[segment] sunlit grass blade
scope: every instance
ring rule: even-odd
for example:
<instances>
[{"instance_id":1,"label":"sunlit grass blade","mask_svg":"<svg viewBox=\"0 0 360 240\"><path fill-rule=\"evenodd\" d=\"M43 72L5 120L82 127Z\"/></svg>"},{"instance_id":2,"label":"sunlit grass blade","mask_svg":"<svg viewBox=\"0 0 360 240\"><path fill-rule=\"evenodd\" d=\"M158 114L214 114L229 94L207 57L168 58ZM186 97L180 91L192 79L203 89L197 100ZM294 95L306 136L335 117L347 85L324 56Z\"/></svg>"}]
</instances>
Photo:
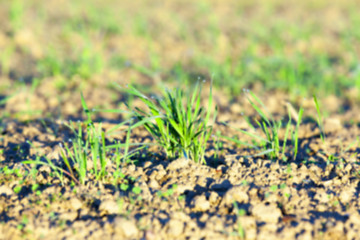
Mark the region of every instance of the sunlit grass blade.
<instances>
[{"instance_id":1,"label":"sunlit grass blade","mask_svg":"<svg viewBox=\"0 0 360 240\"><path fill-rule=\"evenodd\" d=\"M320 136L323 143L325 142L325 138L326 138L323 127L323 123L322 116L320 109L320 106L317 99L316 95L313 95L313 97L314 101L318 116L317 115L317 120L320 131Z\"/></svg>"},{"instance_id":2,"label":"sunlit grass blade","mask_svg":"<svg viewBox=\"0 0 360 240\"><path fill-rule=\"evenodd\" d=\"M254 145L244 141L242 141L238 139L222 135L219 136L222 138L228 140L235 143L236 144L240 146L242 145L245 146L251 147L256 149L260 148L256 145Z\"/></svg>"},{"instance_id":3,"label":"sunlit grass blade","mask_svg":"<svg viewBox=\"0 0 360 240\"><path fill-rule=\"evenodd\" d=\"M270 125L270 122L267 116L253 101L248 97L248 99L250 103L252 106L261 117L264 121L266 121L267 124ZM251 92L250 91L251 96L264 108L265 108L263 104L260 99L255 96L256 95Z\"/></svg>"},{"instance_id":4,"label":"sunlit grass blade","mask_svg":"<svg viewBox=\"0 0 360 240\"><path fill-rule=\"evenodd\" d=\"M69 171L72 177L73 175L75 178L74 172L73 174L72 165L71 167L70 162L65 153L63 150L63 148L60 152L61 155L65 164ZM66 145L66 149L68 149L67 147Z\"/></svg>"},{"instance_id":5,"label":"sunlit grass blade","mask_svg":"<svg viewBox=\"0 0 360 240\"><path fill-rule=\"evenodd\" d=\"M270 143L268 139L266 138L264 138L250 132L240 129L238 129L239 131L255 139L257 139L261 141L261 144L266 143Z\"/></svg>"},{"instance_id":6,"label":"sunlit grass blade","mask_svg":"<svg viewBox=\"0 0 360 240\"><path fill-rule=\"evenodd\" d=\"M286 156L285 155L286 148L288 136L291 126L291 114L289 110L288 115L288 119L289 117L288 123L287 123L284 137L283 142L282 153L282 157L284 160ZM290 135L291 137L291 132Z\"/></svg>"},{"instance_id":7,"label":"sunlit grass blade","mask_svg":"<svg viewBox=\"0 0 360 240\"><path fill-rule=\"evenodd\" d=\"M101 148L99 150L99 156L100 160L101 172L97 177L98 179L105 175L107 162L106 155L105 134L104 132L101 132ZM99 129L101 129L100 127Z\"/></svg>"},{"instance_id":8,"label":"sunlit grass blade","mask_svg":"<svg viewBox=\"0 0 360 240\"><path fill-rule=\"evenodd\" d=\"M128 157L129 157L128 154L130 146L130 139L131 133L131 129L129 126L127 133L125 143L124 154L123 159L125 162ZM119 167L119 164L118 165Z\"/></svg>"},{"instance_id":9,"label":"sunlit grass blade","mask_svg":"<svg viewBox=\"0 0 360 240\"><path fill-rule=\"evenodd\" d=\"M298 115L298 118L295 131L294 136L294 156L293 158L295 161L298 153L298 136L299 128L302 118L302 117L304 110L303 108L300 108Z\"/></svg>"},{"instance_id":10,"label":"sunlit grass blade","mask_svg":"<svg viewBox=\"0 0 360 240\"><path fill-rule=\"evenodd\" d=\"M265 150L259 153L257 153L253 155L250 156L255 157L267 155L272 153L276 150L272 149L269 149Z\"/></svg>"},{"instance_id":11,"label":"sunlit grass blade","mask_svg":"<svg viewBox=\"0 0 360 240\"><path fill-rule=\"evenodd\" d=\"M286 152L288 148L288 136L292 136L292 148L289 148L294 150L295 159L298 151L298 139L298 130L303 112L302 107L299 111L297 123L295 130L291 123L292 122L291 113L288 109L288 121L286 125L284 136L281 146L280 132L283 126L282 120L275 121L272 115L267 116L263 110L257 105L260 105L264 110L265 107L261 100L257 97L251 91L250 94L255 101L256 102L252 101L248 96L248 99L251 105L260 116L262 118L259 120L256 119L252 120L256 123L252 123L249 119L246 118L251 128L256 131L256 126L261 130L265 137L263 137L255 133L241 129L235 129L237 130L253 139L256 141L260 141L257 145L246 143L242 141L235 139L229 138L225 138L238 144L247 146L251 146L256 149L264 149L259 155L266 155L272 159L280 159L287 160L286 156Z\"/></svg>"},{"instance_id":12,"label":"sunlit grass blade","mask_svg":"<svg viewBox=\"0 0 360 240\"><path fill-rule=\"evenodd\" d=\"M83 95L84 94L80 93L81 95L81 103L84 111L87 117L87 122L85 123L90 124L92 122L91 119L91 114L89 110Z\"/></svg>"}]
</instances>

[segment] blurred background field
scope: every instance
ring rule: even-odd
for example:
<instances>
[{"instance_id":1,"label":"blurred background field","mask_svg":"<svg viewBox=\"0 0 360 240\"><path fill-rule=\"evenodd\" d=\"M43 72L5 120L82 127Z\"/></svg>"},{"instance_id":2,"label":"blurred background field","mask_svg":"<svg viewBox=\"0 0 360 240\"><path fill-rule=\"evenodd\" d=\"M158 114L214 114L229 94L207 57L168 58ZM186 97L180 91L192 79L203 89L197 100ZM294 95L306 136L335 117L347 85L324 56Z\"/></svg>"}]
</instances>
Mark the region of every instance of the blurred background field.
<instances>
[{"instance_id":1,"label":"blurred background field","mask_svg":"<svg viewBox=\"0 0 360 240\"><path fill-rule=\"evenodd\" d=\"M79 92L83 91L86 98L94 98L90 106L110 107L121 103L118 91L113 88L112 83L126 84L132 83L146 90L169 84L189 88L194 82L212 79L217 90L233 99L241 93L243 88L249 88L259 93L282 92L294 99L298 97L309 97L313 94L324 97L334 95L342 98L359 100L360 80L360 6L357 0L338 1L314 0L297 1L199 0L146 1L142 0L79 0L75 1L57 0L42 1L38 0L0 0L0 101L10 96L10 100L2 107L3 115L17 117L53 116L60 117L76 115L81 109Z\"/></svg>"}]
</instances>

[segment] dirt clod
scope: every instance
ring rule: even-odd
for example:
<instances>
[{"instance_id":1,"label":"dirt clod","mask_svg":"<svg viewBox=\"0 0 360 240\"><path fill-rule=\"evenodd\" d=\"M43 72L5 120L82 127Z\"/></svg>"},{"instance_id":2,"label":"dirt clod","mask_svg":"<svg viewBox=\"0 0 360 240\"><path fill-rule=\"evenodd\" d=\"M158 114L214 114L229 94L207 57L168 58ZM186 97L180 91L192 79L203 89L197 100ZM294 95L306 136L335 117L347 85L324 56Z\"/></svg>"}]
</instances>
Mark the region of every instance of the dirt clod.
<instances>
[{"instance_id":1,"label":"dirt clod","mask_svg":"<svg viewBox=\"0 0 360 240\"><path fill-rule=\"evenodd\" d=\"M119 206L117 202L113 200L109 199L107 200L105 200L101 201L99 208L99 211L103 214L115 214L119 213Z\"/></svg>"},{"instance_id":2,"label":"dirt clod","mask_svg":"<svg viewBox=\"0 0 360 240\"><path fill-rule=\"evenodd\" d=\"M123 236L127 238L135 238L138 236L139 232L139 231L134 221L128 220L122 217L116 217L114 220L114 226L115 234L117 234L117 236Z\"/></svg>"},{"instance_id":3,"label":"dirt clod","mask_svg":"<svg viewBox=\"0 0 360 240\"><path fill-rule=\"evenodd\" d=\"M208 211L210 208L210 204L209 202L204 195L200 195L202 196L197 196L192 200L193 208L193 209L196 213L197 211L202 212Z\"/></svg>"},{"instance_id":4,"label":"dirt clod","mask_svg":"<svg viewBox=\"0 0 360 240\"><path fill-rule=\"evenodd\" d=\"M11 188L5 185L1 186L0 187L0 195L4 195L9 196L13 194L13 192Z\"/></svg>"},{"instance_id":5,"label":"dirt clod","mask_svg":"<svg viewBox=\"0 0 360 240\"><path fill-rule=\"evenodd\" d=\"M266 222L269 223L277 223L282 215L281 211L275 204L271 204L264 202L266 203L260 203L254 206L253 207L251 211L254 216L260 221Z\"/></svg>"},{"instance_id":6,"label":"dirt clod","mask_svg":"<svg viewBox=\"0 0 360 240\"><path fill-rule=\"evenodd\" d=\"M228 190L225 194L223 198L222 203L228 206L233 204L235 201L242 204L245 204L249 202L249 197L247 193L245 188L242 186L234 186Z\"/></svg>"},{"instance_id":7,"label":"dirt clod","mask_svg":"<svg viewBox=\"0 0 360 240\"><path fill-rule=\"evenodd\" d=\"M178 237L183 233L184 229L184 223L182 221L175 219L171 219L168 224L169 229L168 230L168 234L173 237Z\"/></svg>"},{"instance_id":8,"label":"dirt clod","mask_svg":"<svg viewBox=\"0 0 360 240\"><path fill-rule=\"evenodd\" d=\"M190 166L190 160L185 158L181 158L174 161L170 162L166 169L169 171L177 171L181 169L183 169Z\"/></svg>"}]
</instances>

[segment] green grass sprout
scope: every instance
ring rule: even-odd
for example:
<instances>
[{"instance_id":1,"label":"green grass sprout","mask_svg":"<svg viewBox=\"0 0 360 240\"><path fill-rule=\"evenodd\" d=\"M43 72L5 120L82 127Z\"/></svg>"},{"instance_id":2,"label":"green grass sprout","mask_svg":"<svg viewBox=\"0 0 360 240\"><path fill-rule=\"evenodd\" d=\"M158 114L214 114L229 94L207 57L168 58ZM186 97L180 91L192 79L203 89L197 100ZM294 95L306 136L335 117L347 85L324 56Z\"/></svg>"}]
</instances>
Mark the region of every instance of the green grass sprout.
<instances>
[{"instance_id":1,"label":"green grass sprout","mask_svg":"<svg viewBox=\"0 0 360 240\"><path fill-rule=\"evenodd\" d=\"M222 137L235 143L239 145L243 145L257 149L262 151L252 156L260 156L265 155L272 159L281 159L286 162L288 158L286 155L288 148L288 136L291 136L292 147L293 153L293 159L296 159L298 152L298 133L299 127L303 113L303 108L300 108L296 118L297 123L295 127L292 124L292 120L291 116L290 109L288 109L288 120L285 126L285 131L283 139L281 139L279 134L281 129L283 128L283 120L275 120L271 114L267 111L265 106L261 100L253 93L249 91L249 95L247 97L251 105L260 116L260 120L255 119L255 126L249 122L253 130L257 125L266 137L260 136L258 134L249 132L242 129L237 129L237 130L255 140L255 144L251 144L231 137L223 136Z\"/></svg>"},{"instance_id":2,"label":"green grass sprout","mask_svg":"<svg viewBox=\"0 0 360 240\"><path fill-rule=\"evenodd\" d=\"M46 158L46 162L41 161L39 157L34 160L27 160L23 162L25 164L48 165L52 170L55 176L59 178L62 184L64 183L64 175L68 176L75 184L85 184L90 172L95 175L96 180L101 180L108 174L106 170L110 160L115 162L117 168L119 168L121 161L125 162L133 156L140 150L145 147L145 144L131 144L130 142L131 130L151 120L147 118L134 124L132 119L120 123L106 132L102 128L101 122L97 127L92 120L92 112L102 110L89 110L83 95L81 93L81 100L82 106L88 119L84 122L66 124L72 131L76 137L69 139L70 144L66 143L60 144L61 150L60 154L66 167L57 166L50 160ZM115 130L123 126L126 126L126 138L124 144L118 141L114 144L106 144L106 136L116 133ZM103 110L106 112L122 112L117 110ZM108 157L114 149L116 150L112 158ZM91 168L87 161L92 161ZM134 150L129 148L135 146Z\"/></svg>"},{"instance_id":3,"label":"green grass sprout","mask_svg":"<svg viewBox=\"0 0 360 240\"><path fill-rule=\"evenodd\" d=\"M302 107L301 107L298 114L298 117L296 125L295 132L294 131L292 139L294 146L294 156L293 158L295 161L298 153L298 135L299 129L303 114L304 110Z\"/></svg>"},{"instance_id":4,"label":"green grass sprout","mask_svg":"<svg viewBox=\"0 0 360 240\"><path fill-rule=\"evenodd\" d=\"M212 118L214 124L217 111L216 108L211 117L211 109L213 104L212 91L212 86L210 86L210 92L208 100L208 105L207 109L201 106L201 86L197 83L192 93L185 94L182 90L178 89L171 91L166 89L162 97L151 99L133 87L121 88L129 94L140 98L146 105L149 110L146 111L136 107L132 109L133 115L140 121L147 119L154 118L154 121L148 121L144 123L145 128L155 139L158 145L162 146L168 158L183 157L189 158L196 162L206 163L204 157L207 143L211 135L213 127L210 123L210 118Z\"/></svg>"},{"instance_id":5,"label":"green grass sprout","mask_svg":"<svg viewBox=\"0 0 360 240\"><path fill-rule=\"evenodd\" d=\"M72 152L68 146L68 144L64 143L64 147L65 151L61 151L61 155L65 164L67 167L70 173L73 178L77 178L81 184L84 184L86 179L87 173L87 158L89 143L89 141L84 142L82 138L83 134L82 127L81 129L81 124L80 122L78 126L79 128L77 132L76 131L73 127L69 125L73 131L76 135L76 138L73 140L71 140L73 147ZM73 164L77 175L77 177L74 173L73 168Z\"/></svg>"},{"instance_id":6,"label":"green grass sprout","mask_svg":"<svg viewBox=\"0 0 360 240\"><path fill-rule=\"evenodd\" d=\"M240 209L237 203L238 202L234 202L233 204L235 212L236 213L238 226L237 227L237 231L236 235L241 239L245 239L246 235L245 230L241 223L241 217L245 215L246 215L246 210L241 208Z\"/></svg>"},{"instance_id":7,"label":"green grass sprout","mask_svg":"<svg viewBox=\"0 0 360 240\"><path fill-rule=\"evenodd\" d=\"M45 165L50 167L51 171L51 175L52 174L60 180L62 186L63 185L64 187L64 174L68 176L70 178L75 182L79 184L81 184L80 183L74 175L73 173L66 170L61 167L55 165L49 158L45 157L46 162L41 161L41 157L40 156L36 156L35 160L26 160L22 162L24 164L33 165L33 169L36 169L37 166ZM34 148L33 144L29 141L27 143L33 148Z\"/></svg>"}]
</instances>

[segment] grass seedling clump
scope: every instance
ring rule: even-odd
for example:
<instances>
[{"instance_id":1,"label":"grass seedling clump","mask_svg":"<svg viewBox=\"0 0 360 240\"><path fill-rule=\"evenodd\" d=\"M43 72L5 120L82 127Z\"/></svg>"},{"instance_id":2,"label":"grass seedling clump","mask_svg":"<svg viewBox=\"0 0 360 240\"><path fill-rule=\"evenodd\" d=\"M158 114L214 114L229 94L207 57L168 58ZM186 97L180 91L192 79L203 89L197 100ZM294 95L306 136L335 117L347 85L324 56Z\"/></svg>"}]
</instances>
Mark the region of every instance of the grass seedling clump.
<instances>
[{"instance_id":1,"label":"grass seedling clump","mask_svg":"<svg viewBox=\"0 0 360 240\"><path fill-rule=\"evenodd\" d=\"M285 132L283 138L281 139L279 134L281 129L284 127L284 124L282 120L275 120L271 114L266 111L266 108L262 101L253 93L249 91L248 99L251 105L260 116L260 120L254 120L256 124L252 126L255 130L255 126L259 127L265 136L265 137L260 136L251 132L239 129L243 133L247 135L253 139L258 142L255 145L246 143L232 138L225 138L234 142L241 145L242 144L253 147L253 148L263 150L254 156L266 155L271 159L281 159L287 161L286 153L287 151L288 136L291 136L292 147L293 153L293 159L295 160L298 153L298 132L302 117L303 113L303 108L301 108L297 114L296 124L295 128L292 124L292 119L290 109L289 110L287 123L285 124Z\"/></svg>"},{"instance_id":2,"label":"grass seedling clump","mask_svg":"<svg viewBox=\"0 0 360 240\"><path fill-rule=\"evenodd\" d=\"M60 153L65 166L57 166L49 159L45 157L45 162L39 157L34 160L27 160L22 163L29 164L37 166L42 165L46 165L50 167L54 176L56 176L64 185L64 176L69 177L75 184L84 184L89 177L89 174L95 177L96 180L101 180L109 173L106 171L107 165L111 162L115 163L117 170L114 174L119 174L120 161L124 162L137 153L141 148L142 150L144 144L130 144L130 138L131 130L143 124L148 119L132 124L132 120L128 121L122 122L109 130L105 132L102 128L102 123L96 126L91 117L92 111L88 109L88 107L84 99L83 95L81 95L81 100L82 106L88 119L84 122L66 124L72 131L76 137L69 139L69 142L60 143L61 150ZM123 126L128 123L130 123L126 130L126 139L124 143L118 141L114 144L106 144L106 136L112 133L118 128ZM138 147L130 151L130 147L135 145ZM108 111L115 112L115 110L103 110ZM116 152L112 154L115 148ZM109 157L110 153L113 157Z\"/></svg>"},{"instance_id":3,"label":"grass seedling clump","mask_svg":"<svg viewBox=\"0 0 360 240\"><path fill-rule=\"evenodd\" d=\"M206 163L204 157L207 143L212 133L213 126L209 125L211 118L214 123L217 110L211 116L212 104L212 86L210 86L210 92L208 100L208 105L206 109L201 106L201 86L197 84L192 93L185 94L182 90L178 89L172 91L165 90L163 96L159 98L149 98L133 87L124 88L126 92L140 98L147 107L147 111L136 107L131 109L135 117L140 121L144 119L153 119L143 124L145 128L155 139L158 145L162 146L168 158L184 157L189 158L196 162Z\"/></svg>"},{"instance_id":4,"label":"grass seedling clump","mask_svg":"<svg viewBox=\"0 0 360 240\"><path fill-rule=\"evenodd\" d=\"M72 147L67 143L60 143L61 150L60 153L66 167L57 166L49 159L45 157L46 162L41 161L40 157L37 157L36 160L27 160L23 162L24 164L45 165L49 166L53 175L56 176L64 185L64 176L68 176L71 180L77 184L85 184L89 172L88 165L88 160L93 159L93 166L91 171L95 176L97 180L105 176L106 172L105 170L107 162L106 157L107 150L105 144L105 137L104 132L101 131L101 124L98 129L88 127L85 134L82 123L78 123L78 125L71 124L67 126L75 133L75 138L70 139L69 142L71 143ZM99 162L99 170L97 160Z\"/></svg>"},{"instance_id":5,"label":"grass seedling clump","mask_svg":"<svg viewBox=\"0 0 360 240\"><path fill-rule=\"evenodd\" d=\"M322 152L327 158L327 164L330 164L330 162L337 161L339 160L346 161L343 155L355 146L360 143L359 137L355 140L345 147L343 145L339 147L341 149L339 153L332 153L328 147L329 147L327 140L326 142L326 137L324 123L324 119L322 114L320 105L316 95L313 95L313 98L315 106L317 113L317 118L316 118L318 126L320 133L320 138L322 142L323 146L323 152ZM356 156L356 152L352 154L352 157Z\"/></svg>"},{"instance_id":6,"label":"grass seedling clump","mask_svg":"<svg viewBox=\"0 0 360 240\"><path fill-rule=\"evenodd\" d=\"M96 180L100 180L107 175L106 168L109 162L108 156L111 150L115 148L116 149L116 153L112 160L116 164L116 168L120 168L120 160L124 161L134 155L141 147L129 152L130 144L130 137L131 129L132 129L144 123L143 122L139 122L133 125L130 119L130 126L127 127L127 131L125 143L118 142L112 145L106 145L105 135L126 124L128 122L123 122L119 124L105 133L102 129L101 123L96 127L91 117L91 113L84 99L83 95L81 95L81 100L82 106L87 116L87 120L85 121L86 129L86 136L83 136L82 125L80 122L77 132L73 127L69 126L73 131L77 137L73 141L72 152L65 143L66 155L63 151L62 157L72 176L74 175L71 169L71 165L69 159L74 164L77 175L81 184L84 184L88 172L87 161L90 154L92 162L92 168L89 170L96 176ZM124 153L122 155L120 149L124 149Z\"/></svg>"}]
</instances>

